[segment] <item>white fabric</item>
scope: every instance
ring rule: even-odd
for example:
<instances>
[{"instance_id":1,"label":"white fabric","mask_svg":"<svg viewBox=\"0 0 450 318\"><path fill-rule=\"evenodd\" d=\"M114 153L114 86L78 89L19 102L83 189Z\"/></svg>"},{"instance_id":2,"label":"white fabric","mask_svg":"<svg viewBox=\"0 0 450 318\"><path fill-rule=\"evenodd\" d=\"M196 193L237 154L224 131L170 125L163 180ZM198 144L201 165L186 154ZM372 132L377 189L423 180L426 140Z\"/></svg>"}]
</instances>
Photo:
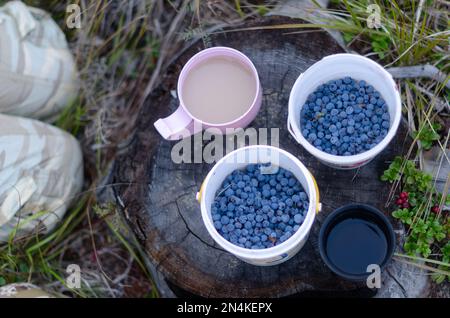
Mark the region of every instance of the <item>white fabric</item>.
<instances>
[{"instance_id":1,"label":"white fabric","mask_svg":"<svg viewBox=\"0 0 450 318\"><path fill-rule=\"evenodd\" d=\"M79 85L75 63L64 35L57 25L45 11L27 6L19 1L10 1L0 8L0 112L34 118L47 118L59 111L75 97L79 89Z\"/></svg>"}]
</instances>

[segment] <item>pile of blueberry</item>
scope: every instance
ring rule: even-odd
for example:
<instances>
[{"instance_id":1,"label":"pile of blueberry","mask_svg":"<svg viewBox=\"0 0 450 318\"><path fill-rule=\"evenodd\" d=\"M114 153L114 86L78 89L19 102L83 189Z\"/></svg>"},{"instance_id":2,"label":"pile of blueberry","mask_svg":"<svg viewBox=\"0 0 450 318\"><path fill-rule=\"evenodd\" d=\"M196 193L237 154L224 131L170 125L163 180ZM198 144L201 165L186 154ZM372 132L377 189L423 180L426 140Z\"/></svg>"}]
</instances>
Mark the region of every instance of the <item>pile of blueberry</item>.
<instances>
[{"instance_id":1,"label":"pile of blueberry","mask_svg":"<svg viewBox=\"0 0 450 318\"><path fill-rule=\"evenodd\" d=\"M226 178L216 195L212 208L212 217L215 227L224 238L234 244L244 248L257 249L269 248L287 240L297 231L304 220L309 206L309 200L301 185L291 172L279 167L268 174L267 165L251 164L242 170L236 170Z\"/></svg>"},{"instance_id":2,"label":"pile of blueberry","mask_svg":"<svg viewBox=\"0 0 450 318\"><path fill-rule=\"evenodd\" d=\"M308 97L302 109L300 123L303 136L318 149L333 155L346 156L358 154L373 148L386 136L390 126L390 118L386 103L378 91L364 81L358 81L348 77L333 80L321 85L312 93Z\"/></svg>"}]
</instances>

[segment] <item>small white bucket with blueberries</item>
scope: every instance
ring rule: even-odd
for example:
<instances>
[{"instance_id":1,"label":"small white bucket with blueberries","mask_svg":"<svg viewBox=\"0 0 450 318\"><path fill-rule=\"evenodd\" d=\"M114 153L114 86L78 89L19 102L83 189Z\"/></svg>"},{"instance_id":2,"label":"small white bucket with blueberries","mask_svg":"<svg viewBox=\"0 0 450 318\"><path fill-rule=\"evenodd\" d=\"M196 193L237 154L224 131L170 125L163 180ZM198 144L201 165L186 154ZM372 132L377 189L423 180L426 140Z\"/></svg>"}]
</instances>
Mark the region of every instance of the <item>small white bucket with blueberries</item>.
<instances>
[{"instance_id":1,"label":"small white bucket with blueberries","mask_svg":"<svg viewBox=\"0 0 450 318\"><path fill-rule=\"evenodd\" d=\"M274 265L284 262L296 254L305 244L314 221L316 213L320 210L319 193L316 182L311 174L303 164L294 156L276 147L257 145L238 149L228 154L219 161L208 174L202 185L197 197L201 205L202 219L209 233L215 241L224 249L242 260L251 264L263 266Z\"/></svg>"},{"instance_id":2,"label":"small white bucket with blueberries","mask_svg":"<svg viewBox=\"0 0 450 318\"><path fill-rule=\"evenodd\" d=\"M396 85L391 75L381 66L375 62L362 56L353 54L337 54L328 56L314 64L298 77L291 91L289 101L288 130L297 142L301 144L307 151L327 165L341 169L353 169L366 164L383 150L395 136L401 119L401 99Z\"/></svg>"}]
</instances>

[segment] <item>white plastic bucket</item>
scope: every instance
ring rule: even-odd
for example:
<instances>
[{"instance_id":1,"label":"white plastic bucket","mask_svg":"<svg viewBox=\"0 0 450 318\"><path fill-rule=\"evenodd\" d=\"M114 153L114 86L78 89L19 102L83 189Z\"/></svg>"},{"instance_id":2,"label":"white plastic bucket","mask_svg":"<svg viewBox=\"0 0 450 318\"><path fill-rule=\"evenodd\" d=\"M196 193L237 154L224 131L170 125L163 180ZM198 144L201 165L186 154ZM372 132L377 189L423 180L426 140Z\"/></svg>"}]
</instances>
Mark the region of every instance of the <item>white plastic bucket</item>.
<instances>
[{"instance_id":1,"label":"white plastic bucket","mask_svg":"<svg viewBox=\"0 0 450 318\"><path fill-rule=\"evenodd\" d=\"M361 166L367 163L377 155L386 147L396 134L401 118L401 101L397 86L392 77L384 68L375 62L362 56L354 54L334 54L326 57L314 64L298 77L291 91L289 101L289 110L287 126L289 131L296 141L300 144L311 154L327 165L340 169L353 169ZM378 91L386 102L390 116L390 127L387 134L382 141L373 148L360 154L348 156L342 156L332 155L318 149L306 140L301 132L300 125L300 118L301 110L309 94L313 92L318 86L331 80L345 77L349 76L357 80L364 80Z\"/></svg>"},{"instance_id":2,"label":"white plastic bucket","mask_svg":"<svg viewBox=\"0 0 450 318\"><path fill-rule=\"evenodd\" d=\"M209 233L216 242L224 249L244 261L253 265L266 266L279 264L287 260L296 254L303 246L307 239L315 218L315 214L320 210L319 193L317 185L312 175L307 169L296 157L285 151L275 147L269 146L256 145L238 149L228 154L219 161L216 164L208 174L201 187L200 191L197 195L197 199L201 205L202 219ZM244 169L248 164L263 163L269 162L292 172L301 184L309 198L309 207L304 221L298 230L286 241L276 246L264 249L254 250L240 247L231 243L221 236L215 228L213 224L211 213L211 207L217 192L227 176L237 169Z\"/></svg>"}]
</instances>

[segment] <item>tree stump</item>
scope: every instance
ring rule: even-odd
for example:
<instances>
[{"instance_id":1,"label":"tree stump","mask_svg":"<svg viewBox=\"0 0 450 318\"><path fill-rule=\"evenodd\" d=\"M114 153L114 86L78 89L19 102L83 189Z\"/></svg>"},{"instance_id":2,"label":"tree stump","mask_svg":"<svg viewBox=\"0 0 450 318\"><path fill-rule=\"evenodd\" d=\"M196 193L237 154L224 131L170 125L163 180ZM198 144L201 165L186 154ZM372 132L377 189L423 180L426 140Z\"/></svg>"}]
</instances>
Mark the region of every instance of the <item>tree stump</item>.
<instances>
[{"instance_id":1,"label":"tree stump","mask_svg":"<svg viewBox=\"0 0 450 318\"><path fill-rule=\"evenodd\" d=\"M213 165L208 164L190 163L174 164L171 159L171 150L175 143L163 140L153 127L153 122L172 113L179 105L173 93L176 89L177 78L182 67L190 57L205 47L202 41L195 43L178 57L162 80L162 84L149 97L141 111L132 143L122 155L116 159L110 183L127 185L114 187L116 198L123 208L124 215L156 270L160 273L176 295L196 295L206 297L278 297L298 295L344 295L367 296L374 294L364 284L345 281L333 274L322 261L318 249L317 238L321 223L328 214L337 207L354 202L362 202L373 205L383 210L391 186L380 181L380 176L395 156L403 153L405 137L405 128L400 129L397 136L386 149L370 163L358 170L345 171L333 169L320 163L292 139L286 128L289 93L297 77L311 65L325 56L343 51L340 47L324 30L312 30L308 32L289 34L292 30L273 30L252 30L209 35L208 41L213 46L228 46L240 50L252 60L258 70L263 89L263 101L261 110L250 127L279 128L280 147L297 156L316 177L320 191L323 208L316 220L308 241L300 252L290 260L280 265L268 267L259 267L247 264L221 249L211 238L203 224L196 194L204 178ZM244 27L290 23L300 23L301 21L284 17L272 17L245 23Z\"/></svg>"}]
</instances>

